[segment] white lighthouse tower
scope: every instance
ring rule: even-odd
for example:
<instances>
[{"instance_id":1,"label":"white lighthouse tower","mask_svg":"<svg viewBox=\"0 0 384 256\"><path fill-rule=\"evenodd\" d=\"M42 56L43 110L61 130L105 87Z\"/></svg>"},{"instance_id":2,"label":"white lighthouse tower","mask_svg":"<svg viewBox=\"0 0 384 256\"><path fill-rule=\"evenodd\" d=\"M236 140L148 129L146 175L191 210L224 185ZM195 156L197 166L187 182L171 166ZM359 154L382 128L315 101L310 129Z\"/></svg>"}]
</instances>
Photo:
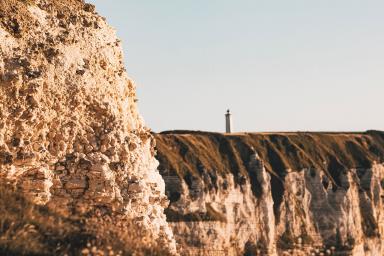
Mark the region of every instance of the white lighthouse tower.
<instances>
[{"instance_id":1,"label":"white lighthouse tower","mask_svg":"<svg viewBox=\"0 0 384 256\"><path fill-rule=\"evenodd\" d=\"M226 123L226 133L232 133L232 114L231 114L229 109L228 108L226 115L225 113Z\"/></svg>"}]
</instances>

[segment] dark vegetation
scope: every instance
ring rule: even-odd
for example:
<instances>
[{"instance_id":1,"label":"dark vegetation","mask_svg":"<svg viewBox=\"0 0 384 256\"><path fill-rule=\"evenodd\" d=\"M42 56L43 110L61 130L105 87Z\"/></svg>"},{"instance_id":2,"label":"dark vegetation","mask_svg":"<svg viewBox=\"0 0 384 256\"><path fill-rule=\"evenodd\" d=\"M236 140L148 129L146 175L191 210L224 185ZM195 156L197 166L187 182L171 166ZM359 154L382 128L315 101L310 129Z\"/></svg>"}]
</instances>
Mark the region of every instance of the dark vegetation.
<instances>
[{"instance_id":1,"label":"dark vegetation","mask_svg":"<svg viewBox=\"0 0 384 256\"><path fill-rule=\"evenodd\" d=\"M154 244L153 240L143 232L141 228L137 226L128 220L117 220L107 215L102 215L97 210L85 216L76 216L64 217L54 213L46 208L33 205L11 187L7 185L1 185L0 190L0 255L4 256L23 255L69 255L167 255L158 245Z\"/></svg>"}]
</instances>

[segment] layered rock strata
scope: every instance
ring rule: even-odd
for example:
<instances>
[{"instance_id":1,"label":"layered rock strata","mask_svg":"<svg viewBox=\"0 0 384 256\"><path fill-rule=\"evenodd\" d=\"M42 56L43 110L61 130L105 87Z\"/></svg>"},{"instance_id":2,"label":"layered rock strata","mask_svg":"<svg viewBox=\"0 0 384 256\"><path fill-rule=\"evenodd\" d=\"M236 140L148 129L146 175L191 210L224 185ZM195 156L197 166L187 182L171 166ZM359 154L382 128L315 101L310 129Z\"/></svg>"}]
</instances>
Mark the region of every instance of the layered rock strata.
<instances>
[{"instance_id":1,"label":"layered rock strata","mask_svg":"<svg viewBox=\"0 0 384 256\"><path fill-rule=\"evenodd\" d=\"M87 212L97 210L100 214L107 213L137 221L159 241L173 251L175 245L163 211L168 204L164 191L164 182L157 170L157 162L154 157L153 138L137 111L135 85L128 77L124 69L121 42L116 38L115 31L95 12L94 7L79 0L38 0L34 1L2 0L0 4L0 178L14 183L28 198L38 204L44 204L64 215Z\"/></svg>"},{"instance_id":2,"label":"layered rock strata","mask_svg":"<svg viewBox=\"0 0 384 256\"><path fill-rule=\"evenodd\" d=\"M200 132L176 131L156 135L158 155L160 170L166 182L166 190L171 202L166 212L182 254L189 255L384 255L384 167L383 163L384 149L384 132L350 133L291 133L269 134L221 134Z\"/></svg>"}]
</instances>

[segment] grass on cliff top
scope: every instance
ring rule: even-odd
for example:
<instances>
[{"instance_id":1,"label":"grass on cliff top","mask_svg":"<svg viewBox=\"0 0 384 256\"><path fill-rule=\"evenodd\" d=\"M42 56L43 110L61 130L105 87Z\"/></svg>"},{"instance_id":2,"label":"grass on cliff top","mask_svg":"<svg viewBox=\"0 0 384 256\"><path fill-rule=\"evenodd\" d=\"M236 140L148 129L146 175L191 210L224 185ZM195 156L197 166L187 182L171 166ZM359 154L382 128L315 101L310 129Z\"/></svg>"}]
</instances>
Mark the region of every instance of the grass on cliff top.
<instances>
[{"instance_id":1,"label":"grass on cliff top","mask_svg":"<svg viewBox=\"0 0 384 256\"><path fill-rule=\"evenodd\" d=\"M249 174L248 165L251 156L255 150L264 161L268 171L278 177L283 178L288 170L299 171L305 168L314 168L318 170L325 170L336 185L341 186L338 177L341 172L353 168L370 168L373 162L384 162L384 132L374 131L369 131L362 133L301 132L293 133L250 133L226 134L192 131L169 131L154 135L157 141L158 158L160 162L159 170L170 172L171 175L177 175L182 178L189 174L195 177L201 177L203 173L217 172L217 174L225 175L227 173L231 173L237 176Z\"/></svg>"},{"instance_id":2,"label":"grass on cliff top","mask_svg":"<svg viewBox=\"0 0 384 256\"><path fill-rule=\"evenodd\" d=\"M168 255L160 247L152 242L149 237L141 233L139 228L132 223L127 221L118 223L107 217L79 217L73 216L69 218L61 217L53 213L46 208L36 206L28 202L25 198L8 186L1 185L0 190L0 255L8 256L17 255L98 255Z\"/></svg>"}]
</instances>

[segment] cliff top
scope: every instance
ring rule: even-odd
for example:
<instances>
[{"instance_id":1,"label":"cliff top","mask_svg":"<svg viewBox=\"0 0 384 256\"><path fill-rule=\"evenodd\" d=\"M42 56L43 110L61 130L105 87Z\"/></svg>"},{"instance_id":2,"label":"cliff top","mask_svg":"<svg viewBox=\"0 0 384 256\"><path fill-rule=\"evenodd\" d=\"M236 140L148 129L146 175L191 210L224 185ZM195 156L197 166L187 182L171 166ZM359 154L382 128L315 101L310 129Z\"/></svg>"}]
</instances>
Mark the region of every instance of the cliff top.
<instances>
[{"instance_id":1,"label":"cliff top","mask_svg":"<svg viewBox=\"0 0 384 256\"><path fill-rule=\"evenodd\" d=\"M33 0L9 0L5 1L0 1L0 22L2 25L8 32L16 37L20 37L24 34L34 30L36 26L36 22L30 22L34 20L34 18L31 14L27 7L36 5L43 10L49 13L53 13L56 11L60 10L59 14L57 18L61 19L70 14L75 13L83 9L87 11L94 11L94 7L90 4L86 4L81 0L52 0L48 1L40 0L41 1Z\"/></svg>"},{"instance_id":2,"label":"cliff top","mask_svg":"<svg viewBox=\"0 0 384 256\"><path fill-rule=\"evenodd\" d=\"M323 169L335 183L339 186L339 173L352 168L370 168L373 162L382 162L384 158L384 132L377 131L355 132L308 132L242 133L225 134L199 131L166 131L155 135L157 141L158 157L160 163L160 170L164 172L165 170L184 178L190 175L199 177L204 171L222 173L233 173L235 177L247 176L250 157L256 152L265 163L266 169L276 177L284 177L288 171L300 171L305 168Z\"/></svg>"}]
</instances>

